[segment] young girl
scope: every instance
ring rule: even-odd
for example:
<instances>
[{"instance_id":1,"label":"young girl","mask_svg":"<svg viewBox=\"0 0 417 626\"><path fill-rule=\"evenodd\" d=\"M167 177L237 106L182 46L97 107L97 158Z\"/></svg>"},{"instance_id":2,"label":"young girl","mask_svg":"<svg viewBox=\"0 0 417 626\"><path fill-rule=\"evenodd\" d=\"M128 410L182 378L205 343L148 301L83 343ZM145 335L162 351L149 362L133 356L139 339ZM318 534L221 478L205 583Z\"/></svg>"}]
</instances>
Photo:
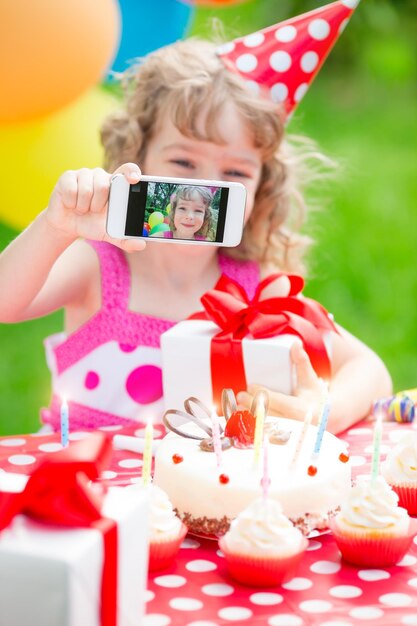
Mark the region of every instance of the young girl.
<instances>
[{"instance_id":1,"label":"young girl","mask_svg":"<svg viewBox=\"0 0 417 626\"><path fill-rule=\"evenodd\" d=\"M162 393L159 342L160 334L201 308L200 296L215 285L222 273L236 279L252 297L260 278L273 271L302 271L301 258L307 241L291 230L294 197L301 199L295 184L294 158L288 149L276 104L248 91L241 78L228 71L216 54L214 44L190 39L155 52L129 77L125 109L106 120L101 133L106 156L106 169L67 171L59 178L47 207L23 233L3 251L0 261L0 283L3 296L0 305L0 321L14 324L65 308L65 332L46 341L48 363L52 372L53 394L50 407L42 411L42 420L58 429L61 397L69 400L72 429L127 423L147 415L162 417ZM122 172L130 184L138 183L141 174L243 182L247 190L246 223L242 242L237 249L220 250L211 246L181 246L133 240L113 240L106 235L105 224L111 172ZM332 337L331 411L329 429L338 432L368 414L373 399L391 393L391 381L383 363L369 348L341 328ZM271 393L270 411L302 420L309 405L320 400L322 387L300 342L294 345L291 355L297 371L297 387L293 396ZM270 287L267 296L288 294L288 281L285 276ZM238 400L247 406L255 389L241 390Z\"/></svg>"},{"instance_id":2,"label":"young girl","mask_svg":"<svg viewBox=\"0 0 417 626\"><path fill-rule=\"evenodd\" d=\"M177 190L171 202L170 224L171 230L163 235L171 238L204 240L209 239L213 240L212 233L212 221L211 205L213 197L208 188L201 186L180 186Z\"/></svg>"}]
</instances>

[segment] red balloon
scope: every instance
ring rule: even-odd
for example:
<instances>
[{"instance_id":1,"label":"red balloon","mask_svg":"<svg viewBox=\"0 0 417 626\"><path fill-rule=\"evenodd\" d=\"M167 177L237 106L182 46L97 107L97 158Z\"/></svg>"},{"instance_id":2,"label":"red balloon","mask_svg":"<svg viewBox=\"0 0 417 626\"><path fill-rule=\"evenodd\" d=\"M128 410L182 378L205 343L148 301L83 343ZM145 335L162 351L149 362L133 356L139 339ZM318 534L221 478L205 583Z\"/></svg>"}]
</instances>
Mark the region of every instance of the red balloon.
<instances>
[{"instance_id":1,"label":"red balloon","mask_svg":"<svg viewBox=\"0 0 417 626\"><path fill-rule=\"evenodd\" d=\"M170 219L168 216L164 218L164 223L169 225L170 223Z\"/></svg>"},{"instance_id":2,"label":"red balloon","mask_svg":"<svg viewBox=\"0 0 417 626\"><path fill-rule=\"evenodd\" d=\"M146 222L145 221L143 228L145 230L149 233L151 229L150 225Z\"/></svg>"}]
</instances>

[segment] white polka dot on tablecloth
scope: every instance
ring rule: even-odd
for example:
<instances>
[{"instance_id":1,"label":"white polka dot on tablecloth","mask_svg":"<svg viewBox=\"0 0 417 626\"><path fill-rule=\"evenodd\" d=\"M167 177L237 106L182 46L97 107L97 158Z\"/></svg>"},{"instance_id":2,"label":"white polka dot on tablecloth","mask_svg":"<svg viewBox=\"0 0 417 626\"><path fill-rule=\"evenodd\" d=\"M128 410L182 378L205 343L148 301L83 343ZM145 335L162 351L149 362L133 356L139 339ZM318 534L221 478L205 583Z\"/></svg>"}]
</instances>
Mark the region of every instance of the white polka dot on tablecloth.
<instances>
[{"instance_id":1,"label":"white polka dot on tablecloth","mask_svg":"<svg viewBox=\"0 0 417 626\"><path fill-rule=\"evenodd\" d=\"M200 610L204 606L202 601L194 598L182 597L178 597L168 601L171 608L182 611L191 611Z\"/></svg>"},{"instance_id":2,"label":"white polka dot on tablecloth","mask_svg":"<svg viewBox=\"0 0 417 626\"><path fill-rule=\"evenodd\" d=\"M321 622L320 626L353 626L351 622L347 622L342 620L330 620L332 621Z\"/></svg>"},{"instance_id":3,"label":"white polka dot on tablecloth","mask_svg":"<svg viewBox=\"0 0 417 626\"><path fill-rule=\"evenodd\" d=\"M259 46L260 45L264 42L265 38L264 34L261 32L256 32L244 37L242 41L245 46L250 48Z\"/></svg>"},{"instance_id":4,"label":"white polka dot on tablecloth","mask_svg":"<svg viewBox=\"0 0 417 626\"><path fill-rule=\"evenodd\" d=\"M268 626L303 626L303 619L295 615L289 614L281 614L279 615L271 616L268 620Z\"/></svg>"},{"instance_id":5,"label":"white polka dot on tablecloth","mask_svg":"<svg viewBox=\"0 0 417 626\"><path fill-rule=\"evenodd\" d=\"M133 459L124 459L118 462L118 464L120 467L128 469L140 467L143 465L143 461L140 459L135 459L131 458Z\"/></svg>"},{"instance_id":6,"label":"white polka dot on tablecloth","mask_svg":"<svg viewBox=\"0 0 417 626\"><path fill-rule=\"evenodd\" d=\"M370 428L363 427L359 428L354 428L350 429L347 433L349 435L356 435L360 436L372 434L372 429Z\"/></svg>"},{"instance_id":7,"label":"white polka dot on tablecloth","mask_svg":"<svg viewBox=\"0 0 417 626\"><path fill-rule=\"evenodd\" d=\"M134 477L129 479L129 482L134 485L136 484L143 483L143 477L141 476L137 477Z\"/></svg>"},{"instance_id":8,"label":"white polka dot on tablecloth","mask_svg":"<svg viewBox=\"0 0 417 626\"><path fill-rule=\"evenodd\" d=\"M258 63L257 59L255 55L248 53L246 53L239 56L236 60L236 66L238 70L245 73L254 71L256 68Z\"/></svg>"},{"instance_id":9,"label":"white polka dot on tablecloth","mask_svg":"<svg viewBox=\"0 0 417 626\"><path fill-rule=\"evenodd\" d=\"M155 593L152 591L148 589L145 592L144 599L146 603L152 601L155 597Z\"/></svg>"},{"instance_id":10,"label":"white polka dot on tablecloth","mask_svg":"<svg viewBox=\"0 0 417 626\"><path fill-rule=\"evenodd\" d=\"M263 606L271 606L276 605L282 603L284 599L282 595L277 593L267 592L258 592L250 595L249 599L253 604Z\"/></svg>"},{"instance_id":11,"label":"white polka dot on tablecloth","mask_svg":"<svg viewBox=\"0 0 417 626\"><path fill-rule=\"evenodd\" d=\"M192 572L200 573L204 572L208 572L217 569L217 564L211 561L202 559L196 559L198 560L189 561L186 565L186 569Z\"/></svg>"},{"instance_id":12,"label":"white polka dot on tablecloth","mask_svg":"<svg viewBox=\"0 0 417 626\"><path fill-rule=\"evenodd\" d=\"M348 612L350 616L356 619L363 620L372 620L380 618L384 615L384 611L376 607L368 606L364 606L360 607L357 607Z\"/></svg>"},{"instance_id":13,"label":"white polka dot on tablecloth","mask_svg":"<svg viewBox=\"0 0 417 626\"><path fill-rule=\"evenodd\" d=\"M187 622L185 626L218 626L218 623L216 622L205 620L199 620L197 621Z\"/></svg>"},{"instance_id":14,"label":"white polka dot on tablecloth","mask_svg":"<svg viewBox=\"0 0 417 626\"><path fill-rule=\"evenodd\" d=\"M269 63L272 69L277 72L286 72L290 68L292 63L291 56L285 51L280 50L271 54L269 61Z\"/></svg>"},{"instance_id":15,"label":"white polka dot on tablecloth","mask_svg":"<svg viewBox=\"0 0 417 626\"><path fill-rule=\"evenodd\" d=\"M305 590L311 588L313 584L311 580L303 577L296 577L285 583L281 586L288 590L294 591L298 591Z\"/></svg>"},{"instance_id":16,"label":"white polka dot on tablecloth","mask_svg":"<svg viewBox=\"0 0 417 626\"><path fill-rule=\"evenodd\" d=\"M7 438L9 439L4 439L0 441L0 446L7 447L18 447L24 445L27 441L23 438Z\"/></svg>"},{"instance_id":17,"label":"white polka dot on tablecloth","mask_svg":"<svg viewBox=\"0 0 417 626\"><path fill-rule=\"evenodd\" d=\"M366 464L367 462L366 458L362 456L358 455L354 455L350 457L350 461L351 467L357 467Z\"/></svg>"},{"instance_id":18,"label":"white polka dot on tablecloth","mask_svg":"<svg viewBox=\"0 0 417 626\"><path fill-rule=\"evenodd\" d=\"M8 458L8 462L13 465L21 466L28 465L32 464L36 462L36 458L32 455L22 454L15 454L17 455L12 455Z\"/></svg>"},{"instance_id":19,"label":"white polka dot on tablecloth","mask_svg":"<svg viewBox=\"0 0 417 626\"><path fill-rule=\"evenodd\" d=\"M298 605L300 609L305 612L312 613L322 613L330 611L332 609L332 605L330 602L323 600L315 599L313 600L307 600L302 602Z\"/></svg>"},{"instance_id":20,"label":"white polka dot on tablecloth","mask_svg":"<svg viewBox=\"0 0 417 626\"><path fill-rule=\"evenodd\" d=\"M101 473L100 478L104 480L109 480L113 479L117 477L117 472L110 470L106 470Z\"/></svg>"},{"instance_id":21,"label":"white polka dot on tablecloth","mask_svg":"<svg viewBox=\"0 0 417 626\"><path fill-rule=\"evenodd\" d=\"M77 441L82 440L89 436L91 433L83 431L76 431L69 434L69 440L72 441Z\"/></svg>"},{"instance_id":22,"label":"white polka dot on tablecloth","mask_svg":"<svg viewBox=\"0 0 417 626\"><path fill-rule=\"evenodd\" d=\"M415 556L411 555L406 555L395 565L404 567L409 566L413 566L417 563L417 559Z\"/></svg>"},{"instance_id":23,"label":"white polka dot on tablecloth","mask_svg":"<svg viewBox=\"0 0 417 626\"><path fill-rule=\"evenodd\" d=\"M38 445L38 449L43 452L56 452L64 449L61 443L55 442L49 442L51 443L46 443Z\"/></svg>"},{"instance_id":24,"label":"white polka dot on tablecloth","mask_svg":"<svg viewBox=\"0 0 417 626\"><path fill-rule=\"evenodd\" d=\"M154 614L148 614L144 616L142 622L144 626L167 626L171 623L171 619L168 615L158 614Z\"/></svg>"},{"instance_id":25,"label":"white polka dot on tablecloth","mask_svg":"<svg viewBox=\"0 0 417 626\"><path fill-rule=\"evenodd\" d=\"M235 590L233 586L223 583L214 583L208 584L203 586L201 591L206 595L217 597L225 597L231 595Z\"/></svg>"},{"instance_id":26,"label":"white polka dot on tablecloth","mask_svg":"<svg viewBox=\"0 0 417 626\"><path fill-rule=\"evenodd\" d=\"M391 448L391 446L385 444L381 444L380 449L380 454L382 455L386 455L389 451ZM370 446L366 446L363 451L368 454L372 454L373 452L373 445L368 445Z\"/></svg>"},{"instance_id":27,"label":"white polka dot on tablecloth","mask_svg":"<svg viewBox=\"0 0 417 626\"><path fill-rule=\"evenodd\" d=\"M271 87L270 92L272 100L277 103L282 102L284 102L288 95L288 87L283 83L276 83Z\"/></svg>"},{"instance_id":28,"label":"white polka dot on tablecloth","mask_svg":"<svg viewBox=\"0 0 417 626\"><path fill-rule=\"evenodd\" d=\"M310 51L303 54L301 58L300 63L301 68L305 73L309 73L313 72L316 68L319 62L319 57L317 53L313 51Z\"/></svg>"},{"instance_id":29,"label":"white polka dot on tablecloth","mask_svg":"<svg viewBox=\"0 0 417 626\"><path fill-rule=\"evenodd\" d=\"M325 39L329 36L330 32L330 26L328 22L323 19L319 18L311 21L308 26L308 32L313 39L321 41Z\"/></svg>"},{"instance_id":30,"label":"white polka dot on tablecloth","mask_svg":"<svg viewBox=\"0 0 417 626\"><path fill-rule=\"evenodd\" d=\"M317 574L332 574L338 572L341 568L341 564L337 562L322 560L324 561L318 561L314 563L309 567L311 571Z\"/></svg>"},{"instance_id":31,"label":"white polka dot on tablecloth","mask_svg":"<svg viewBox=\"0 0 417 626\"><path fill-rule=\"evenodd\" d=\"M417 578L416 577L409 579L407 582L408 585L414 588L417 588Z\"/></svg>"},{"instance_id":32,"label":"white polka dot on tablecloth","mask_svg":"<svg viewBox=\"0 0 417 626\"><path fill-rule=\"evenodd\" d=\"M388 593L380 596L378 601L387 606L394 607L404 607L409 605L412 601L412 597L407 594L401 593Z\"/></svg>"},{"instance_id":33,"label":"white polka dot on tablecloth","mask_svg":"<svg viewBox=\"0 0 417 626\"><path fill-rule=\"evenodd\" d=\"M289 25L278 28L275 33L275 37L278 41L283 42L288 42L292 41L296 38L297 34L297 31L295 27L291 25Z\"/></svg>"},{"instance_id":34,"label":"white polka dot on tablecloth","mask_svg":"<svg viewBox=\"0 0 417 626\"><path fill-rule=\"evenodd\" d=\"M339 585L333 587L329 589L329 593L332 597L341 598L356 598L362 595L363 593L362 589L356 586L352 585Z\"/></svg>"},{"instance_id":35,"label":"white polka dot on tablecloth","mask_svg":"<svg viewBox=\"0 0 417 626\"><path fill-rule=\"evenodd\" d=\"M376 569L366 569L364 570L359 570L357 573L358 577L362 580L371 582L389 579L392 575L390 573L384 570Z\"/></svg>"},{"instance_id":36,"label":"white polka dot on tablecloth","mask_svg":"<svg viewBox=\"0 0 417 626\"><path fill-rule=\"evenodd\" d=\"M309 551L314 551L319 549L322 548L322 543L316 540L309 540L309 543L306 550Z\"/></svg>"},{"instance_id":37,"label":"white polka dot on tablecloth","mask_svg":"<svg viewBox=\"0 0 417 626\"><path fill-rule=\"evenodd\" d=\"M199 548L201 544L197 541L193 539L187 538L183 540L183 542L181 544L181 548L188 549L197 549Z\"/></svg>"},{"instance_id":38,"label":"white polka dot on tablecloth","mask_svg":"<svg viewBox=\"0 0 417 626\"><path fill-rule=\"evenodd\" d=\"M397 443L403 438L405 430L401 429L397 430L389 431L388 436L389 440L393 443ZM407 432L410 432L411 429L407 429Z\"/></svg>"},{"instance_id":39,"label":"white polka dot on tablecloth","mask_svg":"<svg viewBox=\"0 0 417 626\"><path fill-rule=\"evenodd\" d=\"M117 431L122 429L122 425L108 425L106 426L102 426L98 428L98 430L106 432L110 432Z\"/></svg>"},{"instance_id":40,"label":"white polka dot on tablecloth","mask_svg":"<svg viewBox=\"0 0 417 626\"><path fill-rule=\"evenodd\" d=\"M226 607L218 610L218 616L224 620L233 621L237 621L249 619L254 614L250 609L243 607Z\"/></svg>"},{"instance_id":41,"label":"white polka dot on tablecloth","mask_svg":"<svg viewBox=\"0 0 417 626\"><path fill-rule=\"evenodd\" d=\"M186 578L182 576L176 575L163 575L154 578L154 583L159 586L169 588L177 588L182 586L186 584Z\"/></svg>"},{"instance_id":42,"label":"white polka dot on tablecloth","mask_svg":"<svg viewBox=\"0 0 417 626\"><path fill-rule=\"evenodd\" d=\"M406 626L417 626L417 614L408 614L410 615L403 616L400 621L401 621L401 624L403 624Z\"/></svg>"},{"instance_id":43,"label":"white polka dot on tablecloth","mask_svg":"<svg viewBox=\"0 0 417 626\"><path fill-rule=\"evenodd\" d=\"M307 83L303 83L298 86L296 90L295 89L294 98L295 102L298 102L302 100L308 89L308 85Z\"/></svg>"},{"instance_id":44,"label":"white polka dot on tablecloth","mask_svg":"<svg viewBox=\"0 0 417 626\"><path fill-rule=\"evenodd\" d=\"M341 3L348 8L353 9L355 9L358 5L360 0L341 0Z\"/></svg>"},{"instance_id":45,"label":"white polka dot on tablecloth","mask_svg":"<svg viewBox=\"0 0 417 626\"><path fill-rule=\"evenodd\" d=\"M224 558L224 554L221 550L217 550L216 553L220 558Z\"/></svg>"}]
</instances>

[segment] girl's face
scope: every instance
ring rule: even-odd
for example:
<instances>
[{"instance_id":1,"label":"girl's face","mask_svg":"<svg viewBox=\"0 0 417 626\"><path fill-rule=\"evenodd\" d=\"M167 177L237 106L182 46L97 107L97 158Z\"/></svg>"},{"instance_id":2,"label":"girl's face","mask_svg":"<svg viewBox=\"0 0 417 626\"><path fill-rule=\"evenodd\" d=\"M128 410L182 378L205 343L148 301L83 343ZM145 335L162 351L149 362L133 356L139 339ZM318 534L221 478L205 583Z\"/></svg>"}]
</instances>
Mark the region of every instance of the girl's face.
<instances>
[{"instance_id":1,"label":"girl's face","mask_svg":"<svg viewBox=\"0 0 417 626\"><path fill-rule=\"evenodd\" d=\"M174 222L175 230L174 237L184 239L193 239L195 234L199 231L203 224L205 215L205 206L199 194L196 194L193 198L188 200L182 199L178 200L174 215Z\"/></svg>"},{"instance_id":2,"label":"girl's face","mask_svg":"<svg viewBox=\"0 0 417 626\"><path fill-rule=\"evenodd\" d=\"M246 187L247 195L245 222L247 221L253 209L255 194L259 183L262 166L261 151L255 147L253 139L243 120L233 104L224 105L222 116L217 121L217 126L225 143L219 144L213 142L186 137L175 127L167 114L162 118L154 135L147 147L145 162L139 164L145 173L155 175L199 179L233 181L241 182ZM204 111L197 121L197 126L201 127L202 134L204 134L205 115Z\"/></svg>"}]
</instances>

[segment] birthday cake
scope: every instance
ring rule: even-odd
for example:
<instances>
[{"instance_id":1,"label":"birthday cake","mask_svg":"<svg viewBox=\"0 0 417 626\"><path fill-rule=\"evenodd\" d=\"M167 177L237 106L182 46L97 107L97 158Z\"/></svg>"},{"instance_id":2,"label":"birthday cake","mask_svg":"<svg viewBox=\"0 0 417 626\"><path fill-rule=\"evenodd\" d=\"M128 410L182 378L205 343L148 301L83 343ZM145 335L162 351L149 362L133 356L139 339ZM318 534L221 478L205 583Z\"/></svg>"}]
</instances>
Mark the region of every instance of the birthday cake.
<instances>
[{"instance_id":1,"label":"birthday cake","mask_svg":"<svg viewBox=\"0 0 417 626\"><path fill-rule=\"evenodd\" d=\"M209 430L201 419L197 424L193 418L188 423L183 413L179 425L163 439L156 453L154 483L167 493L178 515L193 533L201 535L221 536L228 530L233 519L262 493L262 459L256 463L254 445L245 445L245 436L251 428L244 419L240 419L242 437L222 437L222 447L220 464L212 445L212 439L206 437ZM324 432L319 455L313 456L318 427L310 425L305 429L303 423L283 418L267 417L265 421L265 440L268 450L269 497L279 501L286 516L306 535L313 529L327 528L329 519L338 512L351 487L351 469L345 443L330 433ZM228 430L226 423L225 435L239 434L236 428Z\"/></svg>"}]
</instances>

